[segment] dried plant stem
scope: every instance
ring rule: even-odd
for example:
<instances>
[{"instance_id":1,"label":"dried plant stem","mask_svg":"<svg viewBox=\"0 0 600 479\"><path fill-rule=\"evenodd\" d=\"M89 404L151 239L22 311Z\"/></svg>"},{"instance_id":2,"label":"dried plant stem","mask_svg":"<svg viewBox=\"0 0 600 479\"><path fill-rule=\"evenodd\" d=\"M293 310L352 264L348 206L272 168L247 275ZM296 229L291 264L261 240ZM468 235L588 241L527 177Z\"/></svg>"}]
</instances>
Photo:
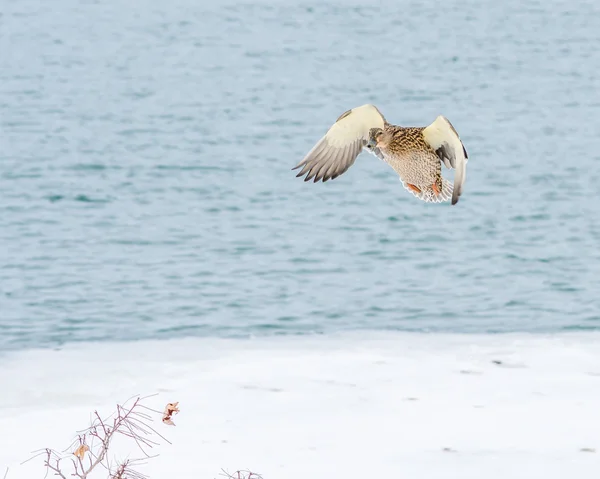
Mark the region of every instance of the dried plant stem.
<instances>
[{"instance_id":1,"label":"dried plant stem","mask_svg":"<svg viewBox=\"0 0 600 479\"><path fill-rule=\"evenodd\" d=\"M263 479L261 475L253 472L248 469L244 470L237 470L232 474L228 472L224 469L222 469L222 475L229 479Z\"/></svg>"},{"instance_id":2,"label":"dried plant stem","mask_svg":"<svg viewBox=\"0 0 600 479\"><path fill-rule=\"evenodd\" d=\"M60 457L54 453L51 449L46 449L47 456L45 462L47 470L54 471L54 475L56 475L63 479L67 479L60 469Z\"/></svg>"},{"instance_id":3,"label":"dried plant stem","mask_svg":"<svg viewBox=\"0 0 600 479\"><path fill-rule=\"evenodd\" d=\"M101 465L105 468L110 479L143 479L145 476L135 471L132 467L141 464L139 459L129 460L119 463L113 469L108 459L108 452L115 435L120 434L133 440L145 458L157 457L148 455L147 450L159 445L158 441L153 439L153 435L167 442L171 443L149 424L154 421L151 415L140 410L155 411L141 404L145 398L138 397L127 401L122 405L117 405L115 413L104 420L96 410L93 414L91 426L87 429L80 432L77 438L66 451L60 454L53 450L48 448L39 452L34 457L44 454L45 458L46 476L50 473L62 479L67 479L67 476L82 479L88 479L89 475ZM73 472L67 474L62 466L61 460L70 458L73 468Z\"/></svg>"}]
</instances>

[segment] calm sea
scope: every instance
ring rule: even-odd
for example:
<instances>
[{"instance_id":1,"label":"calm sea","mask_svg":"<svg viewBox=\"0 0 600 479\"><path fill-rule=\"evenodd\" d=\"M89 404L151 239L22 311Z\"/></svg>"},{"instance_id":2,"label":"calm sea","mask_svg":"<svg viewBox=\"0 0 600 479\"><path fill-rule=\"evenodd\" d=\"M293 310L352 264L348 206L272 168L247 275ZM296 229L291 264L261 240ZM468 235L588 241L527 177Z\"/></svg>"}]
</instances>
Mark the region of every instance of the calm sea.
<instances>
[{"instance_id":1,"label":"calm sea","mask_svg":"<svg viewBox=\"0 0 600 479\"><path fill-rule=\"evenodd\" d=\"M3 0L0 6L0 350L58 346L70 342L184 337L321 334L360 329L463 332L552 331L600 328L600 3L596 1L461 1L305 2L253 0L241 3L188 0L158 1ZM404 190L392 169L366 152L344 176L325 184L303 183L291 169L345 110L368 102L376 104L393 124L424 126L443 113L459 131L470 156L466 187L458 206L422 204Z\"/></svg>"}]
</instances>

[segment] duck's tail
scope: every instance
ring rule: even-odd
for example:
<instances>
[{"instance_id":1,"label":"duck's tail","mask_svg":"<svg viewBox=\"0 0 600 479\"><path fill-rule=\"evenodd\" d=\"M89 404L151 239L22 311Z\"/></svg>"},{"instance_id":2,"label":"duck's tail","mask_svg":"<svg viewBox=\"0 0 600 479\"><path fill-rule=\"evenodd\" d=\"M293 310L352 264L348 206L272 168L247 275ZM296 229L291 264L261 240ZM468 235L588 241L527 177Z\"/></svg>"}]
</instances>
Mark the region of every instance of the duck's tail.
<instances>
[{"instance_id":1,"label":"duck's tail","mask_svg":"<svg viewBox=\"0 0 600 479\"><path fill-rule=\"evenodd\" d=\"M426 202L439 203L443 202L448 201L452 198L453 189L454 187L453 183L445 178L442 178L442 189L440 193L436 194L433 188L430 186L426 188L420 188L420 191L417 191L409 187L405 181L401 180L404 187L416 197L421 200Z\"/></svg>"}]
</instances>

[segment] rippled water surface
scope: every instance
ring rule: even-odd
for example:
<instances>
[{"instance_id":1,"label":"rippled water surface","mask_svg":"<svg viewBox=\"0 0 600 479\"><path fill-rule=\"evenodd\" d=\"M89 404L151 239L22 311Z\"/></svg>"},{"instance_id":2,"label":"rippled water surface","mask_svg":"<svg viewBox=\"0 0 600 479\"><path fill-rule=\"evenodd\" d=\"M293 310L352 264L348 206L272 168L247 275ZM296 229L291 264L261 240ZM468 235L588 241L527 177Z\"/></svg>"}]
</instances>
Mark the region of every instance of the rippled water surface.
<instances>
[{"instance_id":1,"label":"rippled water surface","mask_svg":"<svg viewBox=\"0 0 600 479\"><path fill-rule=\"evenodd\" d=\"M0 12L0 349L48 346L83 340L121 340L199 335L232 336L321 333L362 328L462 332L547 331L600 328L600 94L600 4L594 1L421 2L258 2L238 4L187 0L124 2L100 2L4 0ZM460 133L471 158L464 194L457 206L422 204L405 191L389 166L365 153L345 175L327 184L304 183L290 170L343 111L368 102L378 105L391 123L425 126L439 114L447 115Z\"/></svg>"}]
</instances>

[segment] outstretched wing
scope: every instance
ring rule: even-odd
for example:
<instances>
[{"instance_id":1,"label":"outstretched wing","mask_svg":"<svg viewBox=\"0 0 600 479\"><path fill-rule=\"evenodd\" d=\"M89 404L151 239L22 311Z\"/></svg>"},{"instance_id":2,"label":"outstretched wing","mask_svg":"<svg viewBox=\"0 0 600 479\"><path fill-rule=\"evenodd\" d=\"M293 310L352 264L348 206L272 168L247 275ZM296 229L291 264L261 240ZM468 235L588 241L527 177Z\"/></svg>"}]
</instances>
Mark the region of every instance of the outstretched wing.
<instances>
[{"instance_id":1,"label":"outstretched wing","mask_svg":"<svg viewBox=\"0 0 600 479\"><path fill-rule=\"evenodd\" d=\"M452 125L449 120L442 116L438 116L435 121L428 126L423 131L423 136L427 142L436 152L447 168L455 168L454 181L454 186L452 196L452 205L456 204L461 194L466 175L466 165L468 161L468 155L464 146L457 132Z\"/></svg>"},{"instance_id":2,"label":"outstretched wing","mask_svg":"<svg viewBox=\"0 0 600 479\"><path fill-rule=\"evenodd\" d=\"M384 128L385 119L375 106L367 104L348 111L341 115L328 131L293 170L302 167L301 171L297 174L297 178L306 174L304 181L310 181L314 176L314 181L334 179L348 170L369 140L369 131L373 128Z\"/></svg>"}]
</instances>

